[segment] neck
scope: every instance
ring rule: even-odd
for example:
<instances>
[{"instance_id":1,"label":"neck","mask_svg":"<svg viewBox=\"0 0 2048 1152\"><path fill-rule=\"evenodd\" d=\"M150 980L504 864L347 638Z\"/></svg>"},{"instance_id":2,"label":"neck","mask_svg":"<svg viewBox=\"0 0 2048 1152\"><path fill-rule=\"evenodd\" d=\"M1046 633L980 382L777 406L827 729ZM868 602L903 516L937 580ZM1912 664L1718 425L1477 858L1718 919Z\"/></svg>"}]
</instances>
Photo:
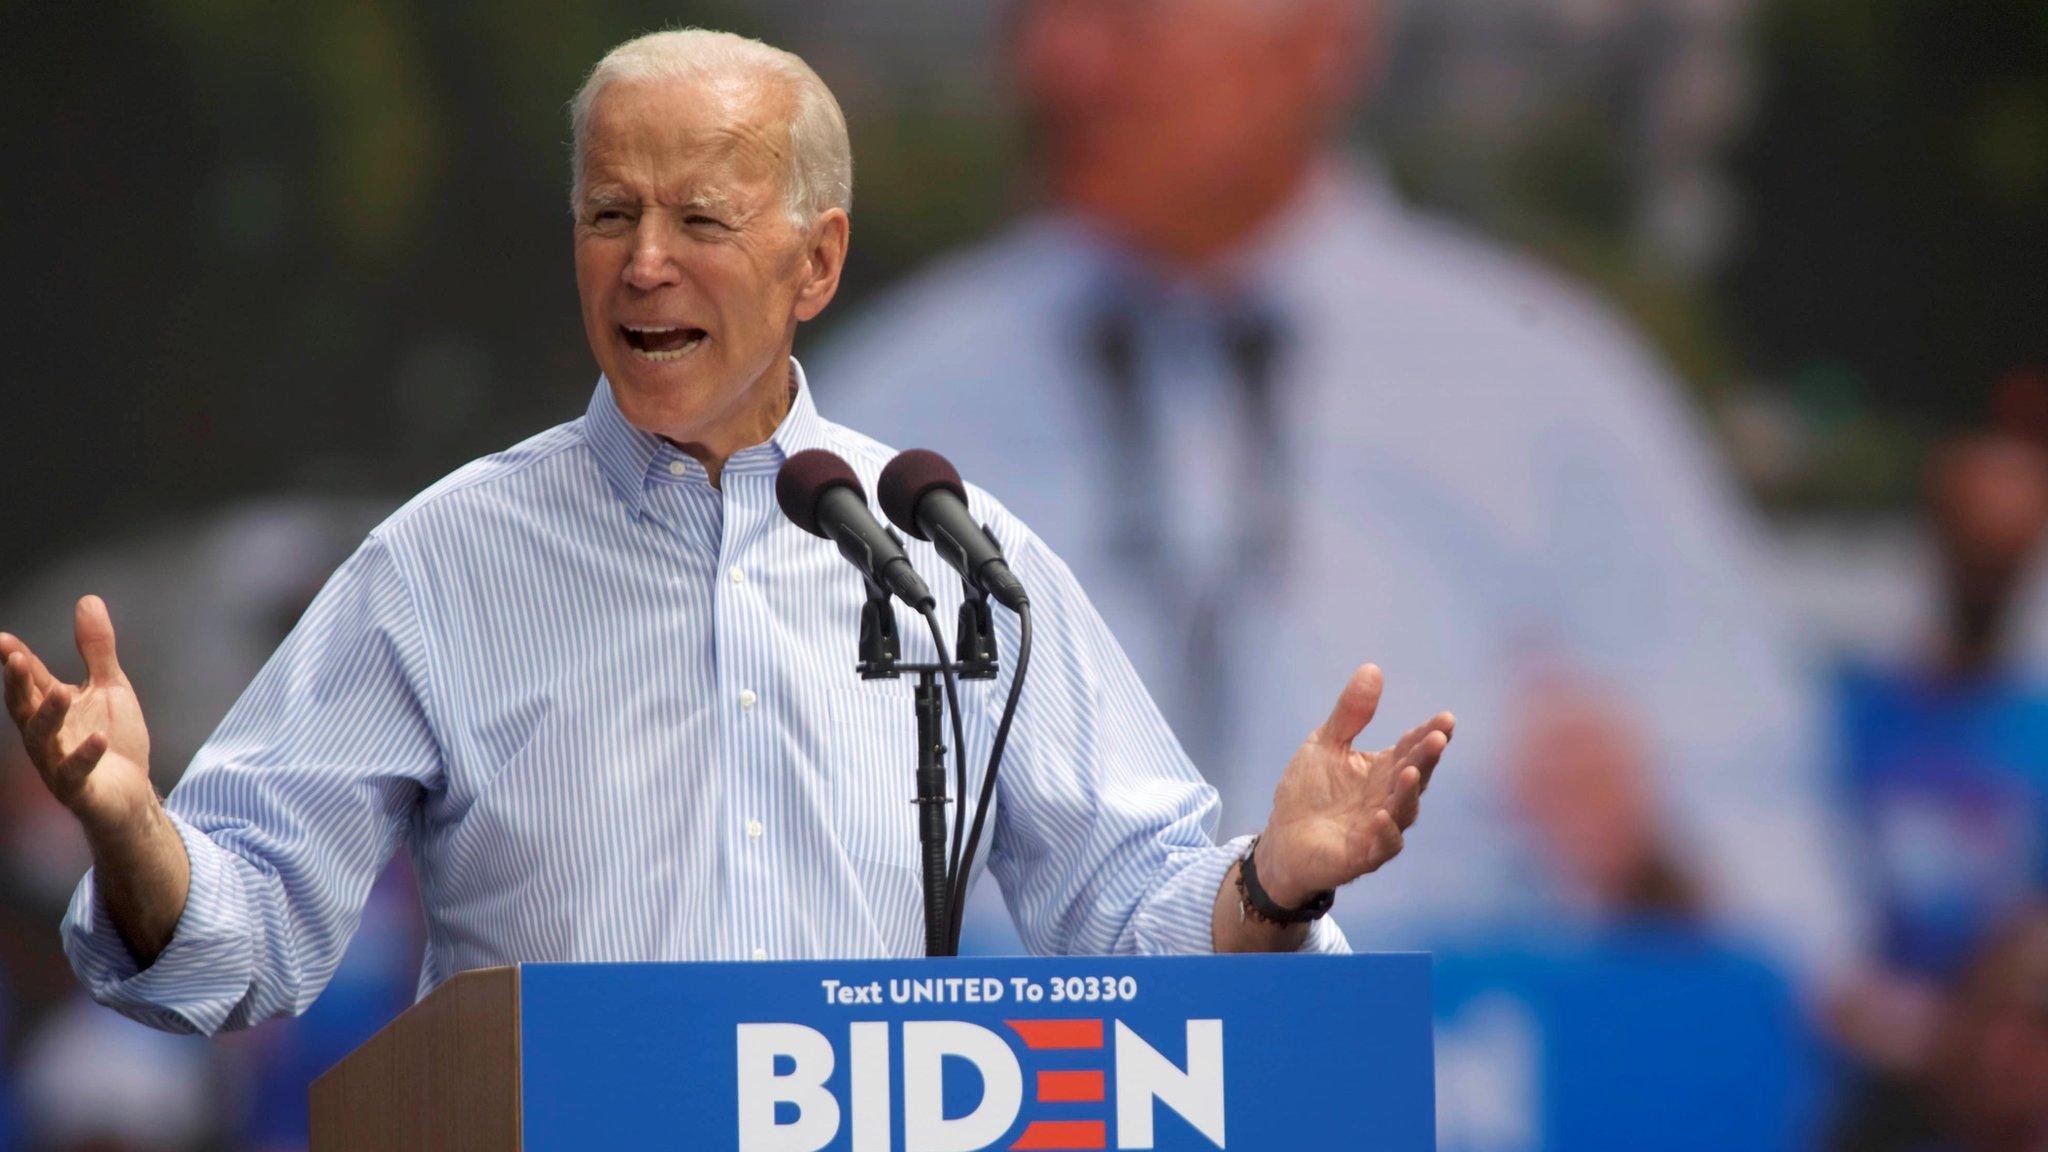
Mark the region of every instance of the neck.
<instances>
[{"instance_id":1,"label":"neck","mask_svg":"<svg viewBox=\"0 0 2048 1152\"><path fill-rule=\"evenodd\" d=\"M1313 154L1304 151L1285 162L1259 165L1231 186L1181 202L1162 195L1158 182L1096 167L1055 169L1051 189L1055 201L1105 229L1141 256L1172 269L1197 276L1210 273L1251 240L1303 193L1313 171Z\"/></svg>"},{"instance_id":2,"label":"neck","mask_svg":"<svg viewBox=\"0 0 2048 1152\"><path fill-rule=\"evenodd\" d=\"M795 387L794 370L787 351L776 360L776 366L761 375L736 402L733 409L713 427L688 438L671 434L658 428L648 429L702 464L712 487L719 487L724 464L735 454L768 441L786 418L793 404Z\"/></svg>"},{"instance_id":3,"label":"neck","mask_svg":"<svg viewBox=\"0 0 2048 1152\"><path fill-rule=\"evenodd\" d=\"M1946 671L1952 677L1966 677L1983 673L1993 668L1999 660L2010 596L2002 587L1998 592L1990 593L1960 590L1952 592L1947 606Z\"/></svg>"}]
</instances>

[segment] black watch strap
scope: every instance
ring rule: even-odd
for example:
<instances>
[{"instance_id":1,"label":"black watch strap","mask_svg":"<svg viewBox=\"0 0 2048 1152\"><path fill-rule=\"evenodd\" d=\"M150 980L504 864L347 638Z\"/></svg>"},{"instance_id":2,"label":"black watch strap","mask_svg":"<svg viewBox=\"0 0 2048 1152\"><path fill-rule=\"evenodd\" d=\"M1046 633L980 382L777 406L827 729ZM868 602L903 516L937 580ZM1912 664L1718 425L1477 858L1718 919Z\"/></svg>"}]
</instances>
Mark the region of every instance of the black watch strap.
<instances>
[{"instance_id":1,"label":"black watch strap","mask_svg":"<svg viewBox=\"0 0 2048 1152\"><path fill-rule=\"evenodd\" d=\"M1285 908L1276 903L1259 882L1255 865L1255 855L1258 839L1255 835L1240 863L1237 882L1243 913L1266 922L1281 925L1312 922L1324 916L1334 904L1335 891L1327 889L1312 894L1305 904L1297 908Z\"/></svg>"}]
</instances>

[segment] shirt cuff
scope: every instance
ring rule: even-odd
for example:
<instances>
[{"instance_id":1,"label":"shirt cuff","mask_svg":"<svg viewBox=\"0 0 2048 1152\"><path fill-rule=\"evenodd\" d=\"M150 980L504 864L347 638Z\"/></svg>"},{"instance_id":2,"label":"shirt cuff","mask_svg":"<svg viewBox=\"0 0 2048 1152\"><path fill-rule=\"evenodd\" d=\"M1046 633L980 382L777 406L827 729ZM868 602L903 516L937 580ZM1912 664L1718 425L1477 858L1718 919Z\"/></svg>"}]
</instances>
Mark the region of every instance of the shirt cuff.
<instances>
[{"instance_id":1,"label":"shirt cuff","mask_svg":"<svg viewBox=\"0 0 2048 1152\"><path fill-rule=\"evenodd\" d=\"M63 924L63 945L74 971L95 1001L143 1023L165 1031L216 1033L249 990L256 943L236 857L178 815L165 810L184 845L191 868L187 901L168 945L149 967L140 969L98 898L94 871L88 871L75 892Z\"/></svg>"},{"instance_id":2,"label":"shirt cuff","mask_svg":"<svg viewBox=\"0 0 2048 1152\"><path fill-rule=\"evenodd\" d=\"M1194 954L1214 952L1213 917L1217 894L1232 865L1248 851L1252 837L1243 836L1213 847L1196 850L1181 856L1155 891L1141 902L1133 918L1135 951L1139 954ZM1313 922L1298 952L1348 954L1351 949L1341 929L1327 916Z\"/></svg>"}]
</instances>

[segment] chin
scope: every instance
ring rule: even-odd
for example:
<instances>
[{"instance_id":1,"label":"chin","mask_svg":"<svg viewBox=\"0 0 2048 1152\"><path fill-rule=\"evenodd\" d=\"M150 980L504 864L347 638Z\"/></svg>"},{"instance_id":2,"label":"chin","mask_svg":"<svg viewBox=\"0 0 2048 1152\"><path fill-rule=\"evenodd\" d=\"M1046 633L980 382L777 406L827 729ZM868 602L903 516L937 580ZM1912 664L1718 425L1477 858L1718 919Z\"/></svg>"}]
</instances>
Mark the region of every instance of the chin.
<instances>
[{"instance_id":1,"label":"chin","mask_svg":"<svg viewBox=\"0 0 2048 1152\"><path fill-rule=\"evenodd\" d=\"M664 394L694 392L704 387L717 373L714 358L701 344L684 352L650 355L628 347L615 348L607 366L607 374L615 381L635 392L652 398Z\"/></svg>"},{"instance_id":2,"label":"chin","mask_svg":"<svg viewBox=\"0 0 2048 1152\"><path fill-rule=\"evenodd\" d=\"M708 357L700 361L649 362L644 358L628 351L606 368L606 374L624 398L622 406L633 423L672 438L689 438L684 434L718 405L720 395L735 390L724 383L718 365Z\"/></svg>"}]
</instances>

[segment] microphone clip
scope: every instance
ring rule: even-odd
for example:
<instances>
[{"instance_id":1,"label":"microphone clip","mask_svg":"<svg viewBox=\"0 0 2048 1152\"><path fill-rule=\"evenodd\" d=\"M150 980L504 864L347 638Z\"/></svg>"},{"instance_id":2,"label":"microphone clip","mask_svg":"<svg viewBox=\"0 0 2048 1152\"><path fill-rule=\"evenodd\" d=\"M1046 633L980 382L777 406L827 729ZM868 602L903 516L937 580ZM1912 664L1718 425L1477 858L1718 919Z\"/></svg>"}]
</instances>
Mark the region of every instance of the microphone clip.
<instances>
[{"instance_id":1,"label":"microphone clip","mask_svg":"<svg viewBox=\"0 0 2048 1152\"><path fill-rule=\"evenodd\" d=\"M859 658L856 669L863 680L895 679L900 677L901 643L892 604L892 593L871 578L863 577L867 595L861 611L859 635Z\"/></svg>"},{"instance_id":2,"label":"microphone clip","mask_svg":"<svg viewBox=\"0 0 2048 1152\"><path fill-rule=\"evenodd\" d=\"M992 680L998 675L998 649L989 596L972 582L963 578L963 599L958 612L955 651L957 676L963 680ZM987 525L983 525L983 530L993 536Z\"/></svg>"}]
</instances>

